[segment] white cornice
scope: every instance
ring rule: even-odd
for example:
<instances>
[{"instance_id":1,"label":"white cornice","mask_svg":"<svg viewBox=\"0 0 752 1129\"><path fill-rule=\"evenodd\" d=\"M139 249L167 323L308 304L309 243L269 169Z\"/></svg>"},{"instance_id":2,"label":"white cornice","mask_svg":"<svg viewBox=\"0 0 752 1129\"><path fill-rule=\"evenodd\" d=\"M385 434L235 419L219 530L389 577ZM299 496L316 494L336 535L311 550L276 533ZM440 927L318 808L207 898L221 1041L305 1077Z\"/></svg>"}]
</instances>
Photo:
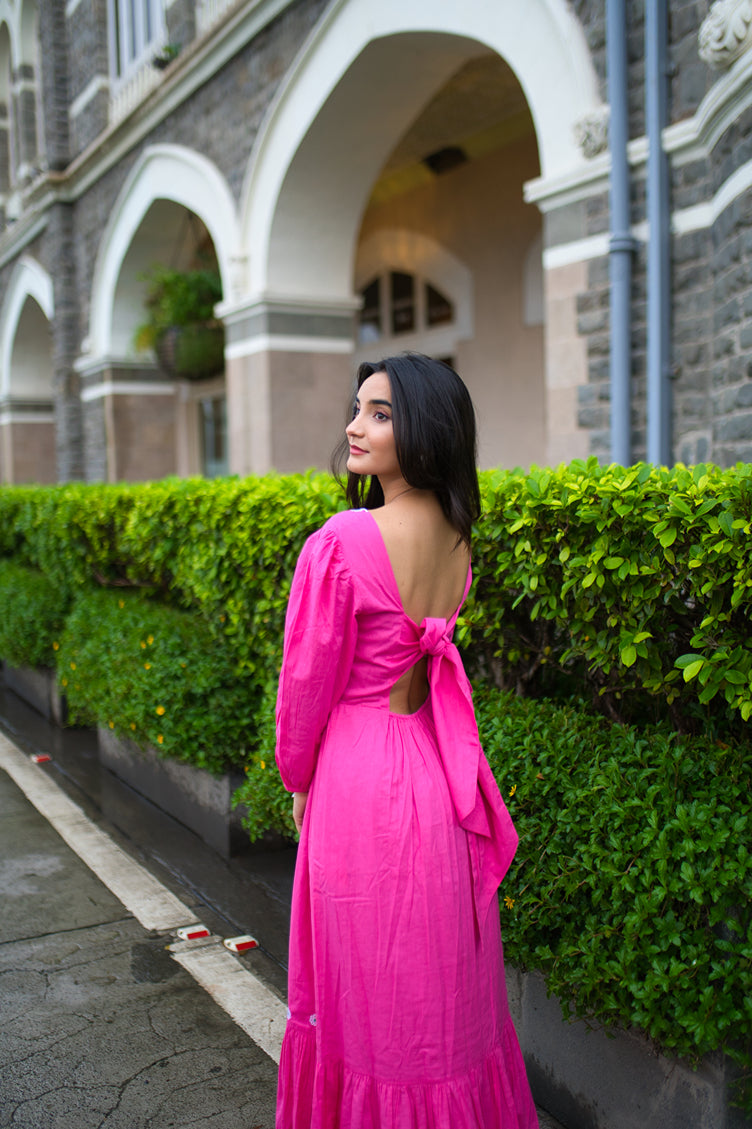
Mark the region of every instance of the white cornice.
<instances>
[{"instance_id":1,"label":"white cornice","mask_svg":"<svg viewBox=\"0 0 752 1129\"><path fill-rule=\"evenodd\" d=\"M720 138L738 116L752 105L752 50L735 62L728 72L719 78L702 101L693 117L673 124L663 131L663 144L673 166L677 167L695 160L707 159ZM524 189L526 203L536 203L543 213L607 191L610 172L610 155L605 153L595 158L584 161L567 175L553 178L537 178L526 183ZM647 160L648 140L644 136L630 141L628 148L630 167L640 169Z\"/></svg>"},{"instance_id":2,"label":"white cornice","mask_svg":"<svg viewBox=\"0 0 752 1129\"><path fill-rule=\"evenodd\" d=\"M23 249L43 232L47 228L49 218L47 214L36 211L22 217L0 235L0 269L9 262L15 260Z\"/></svg>"},{"instance_id":3,"label":"white cornice","mask_svg":"<svg viewBox=\"0 0 752 1129\"><path fill-rule=\"evenodd\" d=\"M685 164L692 160L705 158L710 154L720 138L738 116L752 104L752 51L748 51L710 89L693 117L667 127L663 132L663 144L674 165Z\"/></svg>"}]
</instances>

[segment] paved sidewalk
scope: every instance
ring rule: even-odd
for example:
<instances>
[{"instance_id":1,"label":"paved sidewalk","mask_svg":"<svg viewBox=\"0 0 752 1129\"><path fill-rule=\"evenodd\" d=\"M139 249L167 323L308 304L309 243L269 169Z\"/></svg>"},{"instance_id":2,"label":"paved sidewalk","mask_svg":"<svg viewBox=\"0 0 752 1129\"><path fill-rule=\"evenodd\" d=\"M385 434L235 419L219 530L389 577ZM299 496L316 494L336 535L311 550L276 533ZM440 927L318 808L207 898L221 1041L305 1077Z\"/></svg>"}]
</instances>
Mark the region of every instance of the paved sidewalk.
<instances>
[{"instance_id":1,"label":"paved sidewalk","mask_svg":"<svg viewBox=\"0 0 752 1129\"><path fill-rule=\"evenodd\" d=\"M277 1066L166 950L166 935L144 928L49 825L6 774L0 771L0 890L3 908L0 923L0 1127L31 1129L273 1129Z\"/></svg>"}]
</instances>

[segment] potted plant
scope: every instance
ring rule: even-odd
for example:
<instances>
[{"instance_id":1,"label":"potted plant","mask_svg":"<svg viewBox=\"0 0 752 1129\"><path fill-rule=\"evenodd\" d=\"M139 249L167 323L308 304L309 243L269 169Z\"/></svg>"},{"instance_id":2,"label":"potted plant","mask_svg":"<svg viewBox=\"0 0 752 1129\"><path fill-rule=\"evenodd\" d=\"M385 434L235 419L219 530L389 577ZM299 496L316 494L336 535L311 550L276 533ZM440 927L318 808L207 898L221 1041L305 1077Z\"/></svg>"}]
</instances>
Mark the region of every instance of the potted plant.
<instances>
[{"instance_id":1,"label":"potted plant","mask_svg":"<svg viewBox=\"0 0 752 1129\"><path fill-rule=\"evenodd\" d=\"M160 367L167 375L198 379L206 378L224 371L224 327L214 316L214 306L222 297L221 278L216 270L204 268L184 271L158 265L142 276L148 283L146 299L147 320L135 329L134 346L140 351L153 349Z\"/></svg>"},{"instance_id":2,"label":"potted plant","mask_svg":"<svg viewBox=\"0 0 752 1129\"><path fill-rule=\"evenodd\" d=\"M180 44L166 43L157 54L153 56L151 62L153 67L160 70L166 69L177 57L180 51Z\"/></svg>"}]
</instances>

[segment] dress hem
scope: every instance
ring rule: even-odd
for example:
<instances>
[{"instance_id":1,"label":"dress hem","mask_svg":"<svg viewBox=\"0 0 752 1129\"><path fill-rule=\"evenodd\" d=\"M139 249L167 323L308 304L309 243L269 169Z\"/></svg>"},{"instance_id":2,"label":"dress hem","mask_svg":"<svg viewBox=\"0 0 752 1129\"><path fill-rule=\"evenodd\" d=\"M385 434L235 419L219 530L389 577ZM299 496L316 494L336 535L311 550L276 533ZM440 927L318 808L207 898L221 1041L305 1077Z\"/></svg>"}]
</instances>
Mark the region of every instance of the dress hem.
<instances>
[{"instance_id":1,"label":"dress hem","mask_svg":"<svg viewBox=\"0 0 752 1129\"><path fill-rule=\"evenodd\" d=\"M499 1042L484 1059L461 1074L443 1079L402 1083L385 1080L350 1069L342 1061L318 1062L317 1057L316 1028L290 1019L285 1033L280 1064L276 1129L445 1129L451 1125L453 1129L538 1129L538 1119L528 1086L523 1060L511 1018L505 1022Z\"/></svg>"}]
</instances>

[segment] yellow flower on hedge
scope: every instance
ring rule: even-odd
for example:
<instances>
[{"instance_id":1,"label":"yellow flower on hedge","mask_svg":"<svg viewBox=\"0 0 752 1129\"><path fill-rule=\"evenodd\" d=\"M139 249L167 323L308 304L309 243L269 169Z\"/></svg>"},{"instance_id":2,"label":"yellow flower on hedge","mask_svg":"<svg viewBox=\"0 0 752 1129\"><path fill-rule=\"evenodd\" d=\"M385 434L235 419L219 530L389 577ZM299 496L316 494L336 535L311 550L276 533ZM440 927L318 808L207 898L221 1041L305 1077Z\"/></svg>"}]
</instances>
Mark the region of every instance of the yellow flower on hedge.
<instances>
[{"instance_id":1,"label":"yellow flower on hedge","mask_svg":"<svg viewBox=\"0 0 752 1129\"><path fill-rule=\"evenodd\" d=\"M133 730L137 729L136 728L136 724L134 723L130 723L130 728Z\"/></svg>"},{"instance_id":2,"label":"yellow flower on hedge","mask_svg":"<svg viewBox=\"0 0 752 1129\"><path fill-rule=\"evenodd\" d=\"M57 641L53 641L52 646L55 651L59 650L59 644Z\"/></svg>"},{"instance_id":3,"label":"yellow flower on hedge","mask_svg":"<svg viewBox=\"0 0 752 1129\"><path fill-rule=\"evenodd\" d=\"M147 645L145 641L142 641L141 640L140 645L142 649L145 649Z\"/></svg>"},{"instance_id":4,"label":"yellow flower on hedge","mask_svg":"<svg viewBox=\"0 0 752 1129\"><path fill-rule=\"evenodd\" d=\"M70 669L72 670L76 670L76 666L75 662L70 662Z\"/></svg>"},{"instance_id":5,"label":"yellow flower on hedge","mask_svg":"<svg viewBox=\"0 0 752 1129\"><path fill-rule=\"evenodd\" d=\"M149 635L147 638L147 642L149 645L153 644L154 639L153 635Z\"/></svg>"},{"instance_id":6,"label":"yellow flower on hedge","mask_svg":"<svg viewBox=\"0 0 752 1129\"><path fill-rule=\"evenodd\" d=\"M147 670L151 669L151 664L147 662L147 663L144 664L144 669Z\"/></svg>"},{"instance_id":7,"label":"yellow flower on hedge","mask_svg":"<svg viewBox=\"0 0 752 1129\"><path fill-rule=\"evenodd\" d=\"M224 623L226 620L226 616L221 614L219 618L221 623Z\"/></svg>"},{"instance_id":8,"label":"yellow flower on hedge","mask_svg":"<svg viewBox=\"0 0 752 1129\"><path fill-rule=\"evenodd\" d=\"M68 684L68 679L64 677L62 678L61 679L61 685L65 688Z\"/></svg>"},{"instance_id":9,"label":"yellow flower on hedge","mask_svg":"<svg viewBox=\"0 0 752 1129\"><path fill-rule=\"evenodd\" d=\"M264 770L266 766L265 761L263 760L260 761L260 766L262 770Z\"/></svg>"},{"instance_id":10,"label":"yellow flower on hedge","mask_svg":"<svg viewBox=\"0 0 752 1129\"><path fill-rule=\"evenodd\" d=\"M114 729L114 723L113 721L109 721L108 724L111 729Z\"/></svg>"},{"instance_id":11,"label":"yellow flower on hedge","mask_svg":"<svg viewBox=\"0 0 752 1129\"><path fill-rule=\"evenodd\" d=\"M517 785L515 783L511 788L509 792L509 797L513 797L515 794L517 789Z\"/></svg>"},{"instance_id":12,"label":"yellow flower on hedge","mask_svg":"<svg viewBox=\"0 0 752 1129\"><path fill-rule=\"evenodd\" d=\"M161 734L160 733L157 737L157 742L160 744L164 743L163 742L163 735Z\"/></svg>"},{"instance_id":13,"label":"yellow flower on hedge","mask_svg":"<svg viewBox=\"0 0 752 1129\"><path fill-rule=\"evenodd\" d=\"M514 899L507 895L504 898L504 903L507 909L512 909L515 903Z\"/></svg>"},{"instance_id":14,"label":"yellow flower on hedge","mask_svg":"<svg viewBox=\"0 0 752 1129\"><path fill-rule=\"evenodd\" d=\"M157 715L162 716L164 715L166 711L164 706L160 705L156 707L156 711Z\"/></svg>"}]
</instances>

